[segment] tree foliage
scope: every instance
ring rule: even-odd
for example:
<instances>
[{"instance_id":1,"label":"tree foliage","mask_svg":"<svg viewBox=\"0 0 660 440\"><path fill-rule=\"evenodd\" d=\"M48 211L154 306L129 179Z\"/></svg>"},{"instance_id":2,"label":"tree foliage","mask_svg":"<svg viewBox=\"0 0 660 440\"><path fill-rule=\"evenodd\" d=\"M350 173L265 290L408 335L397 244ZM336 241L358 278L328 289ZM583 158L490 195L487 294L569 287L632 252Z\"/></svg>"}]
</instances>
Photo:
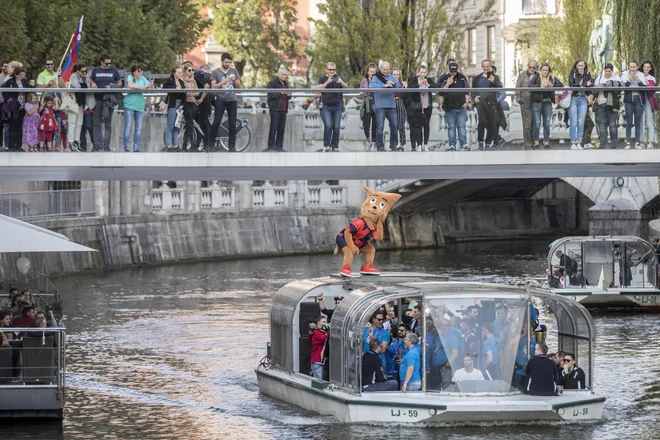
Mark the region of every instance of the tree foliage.
<instances>
[{"instance_id":1,"label":"tree foliage","mask_svg":"<svg viewBox=\"0 0 660 440\"><path fill-rule=\"evenodd\" d=\"M540 63L549 63L555 76L565 81L575 61L579 58L588 59L589 49L589 43L594 21L602 16L604 0L562 0L563 17L549 17L544 19L540 27L537 54L537 58Z\"/></svg>"},{"instance_id":2,"label":"tree foliage","mask_svg":"<svg viewBox=\"0 0 660 440\"><path fill-rule=\"evenodd\" d=\"M334 61L340 70L354 85L358 83L367 65L380 59L388 59L394 68L401 68L406 75L425 62L432 68L442 67L449 56L460 58L465 32L479 22L489 19L493 15L494 0L486 0L482 8L469 12L465 10L467 2L456 2L452 0L327 0L318 6L325 19L314 21L317 31L314 43L314 57L319 59L316 67L321 73L326 61Z\"/></svg>"},{"instance_id":3,"label":"tree foliage","mask_svg":"<svg viewBox=\"0 0 660 440\"><path fill-rule=\"evenodd\" d=\"M125 68L138 61L145 69L157 72L168 72L182 54L193 48L210 25L210 21L199 14L199 2L195 0L107 0L98 2L90 0L57 0L45 2L40 0L24 0L20 2L6 2L0 15L0 23L4 36L0 41L0 57L19 60L27 67L30 74L34 77L42 68L45 57L51 57L59 64L80 16L84 15L83 35L78 60L91 65L95 64L102 53L110 54L116 67Z\"/></svg>"},{"instance_id":4,"label":"tree foliage","mask_svg":"<svg viewBox=\"0 0 660 440\"><path fill-rule=\"evenodd\" d=\"M656 66L660 63L660 0L612 0L613 10L614 44L621 60L636 59L640 62L650 58Z\"/></svg>"},{"instance_id":5,"label":"tree foliage","mask_svg":"<svg viewBox=\"0 0 660 440\"><path fill-rule=\"evenodd\" d=\"M298 57L301 49L300 40L295 30L296 18L296 0L238 0L231 2L223 2L215 5L213 31L217 43L231 52L240 73L246 75L253 88L258 81L263 82L277 71L280 64L285 63Z\"/></svg>"}]
</instances>

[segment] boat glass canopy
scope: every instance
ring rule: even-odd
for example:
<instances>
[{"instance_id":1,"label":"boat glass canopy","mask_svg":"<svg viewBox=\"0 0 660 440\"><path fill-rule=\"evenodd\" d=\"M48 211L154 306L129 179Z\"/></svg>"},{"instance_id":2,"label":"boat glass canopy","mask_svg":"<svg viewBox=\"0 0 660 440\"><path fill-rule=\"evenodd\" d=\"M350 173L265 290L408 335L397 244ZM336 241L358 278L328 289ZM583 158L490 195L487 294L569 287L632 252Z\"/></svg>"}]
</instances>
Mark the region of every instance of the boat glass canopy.
<instances>
[{"instance_id":1,"label":"boat glass canopy","mask_svg":"<svg viewBox=\"0 0 660 440\"><path fill-rule=\"evenodd\" d=\"M274 298L271 310L271 356L273 368L292 373L309 374L310 351L308 319L320 315L317 293L324 293L327 304L333 296L342 296L343 300L332 310L330 336L326 348L329 352L328 378L333 384L362 394L361 365L369 319L375 313L383 313L386 303L398 316L389 322L411 322L405 318L415 304L420 307L422 324L418 328L423 391L442 393L505 393L516 392L524 387L524 366L533 355L535 341L545 341L553 352L559 350L575 354L576 362L585 372L587 388L592 387L595 329L592 318L583 306L567 297L544 290L491 284L429 281L414 277L363 279L348 281L327 277L293 282L282 288ZM390 353L384 364L385 371L397 370L398 366L387 365L397 353ZM391 347L397 334L392 329L389 334Z\"/></svg>"},{"instance_id":2,"label":"boat glass canopy","mask_svg":"<svg viewBox=\"0 0 660 440\"><path fill-rule=\"evenodd\" d=\"M580 237L566 237L557 240L551 244L548 256L548 281L551 288L581 288L596 287L600 289L615 288L658 288L658 262L653 246L647 241L635 236L582 236Z\"/></svg>"}]
</instances>

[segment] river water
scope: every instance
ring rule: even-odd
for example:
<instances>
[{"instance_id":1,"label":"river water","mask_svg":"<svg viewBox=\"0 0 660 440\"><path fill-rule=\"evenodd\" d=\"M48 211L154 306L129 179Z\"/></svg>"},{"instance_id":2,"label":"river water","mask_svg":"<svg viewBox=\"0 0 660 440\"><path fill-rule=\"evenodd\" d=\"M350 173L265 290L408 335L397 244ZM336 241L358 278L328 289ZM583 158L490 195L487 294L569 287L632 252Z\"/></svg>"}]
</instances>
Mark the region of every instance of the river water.
<instances>
[{"instance_id":1,"label":"river water","mask_svg":"<svg viewBox=\"0 0 660 440\"><path fill-rule=\"evenodd\" d=\"M282 285L294 279L314 277L338 271L341 260L331 255L320 255L247 260L206 262L70 276L55 280L68 316L68 396L63 423L3 423L2 433L4 438L129 439L349 439L354 438L477 439L481 438L518 439L626 438L651 439L660 437L660 356L658 317L650 315L632 314L595 315L598 333L595 388L607 397L603 421L596 423L499 426L492 423L465 427L433 427L381 424L349 425L289 405L258 393L254 370L264 353L269 336L268 311L272 296ZM542 275L548 241L532 240L516 242L487 242L450 245L440 250L379 252L376 265L383 270L413 270L450 275L453 279L511 283L521 277Z\"/></svg>"}]
</instances>

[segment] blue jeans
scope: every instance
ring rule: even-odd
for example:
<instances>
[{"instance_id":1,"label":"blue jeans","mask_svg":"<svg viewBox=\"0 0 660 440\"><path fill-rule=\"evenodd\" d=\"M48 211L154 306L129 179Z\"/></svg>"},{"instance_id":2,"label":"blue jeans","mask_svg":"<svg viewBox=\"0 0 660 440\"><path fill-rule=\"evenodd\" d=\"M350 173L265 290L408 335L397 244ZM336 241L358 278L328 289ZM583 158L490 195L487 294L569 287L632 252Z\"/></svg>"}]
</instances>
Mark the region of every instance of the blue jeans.
<instances>
[{"instance_id":1,"label":"blue jeans","mask_svg":"<svg viewBox=\"0 0 660 440\"><path fill-rule=\"evenodd\" d=\"M642 120L644 112L644 107L639 99L635 98L633 102L629 103L625 103L626 131L626 142L630 142L632 133L633 121L634 119L635 133L635 142L640 144L642 136Z\"/></svg>"},{"instance_id":2,"label":"blue jeans","mask_svg":"<svg viewBox=\"0 0 660 440\"><path fill-rule=\"evenodd\" d=\"M550 136L550 123L552 115L552 103L548 102L532 102L533 124L533 141L538 142L540 138L540 126L543 121L543 135L544 143L548 143Z\"/></svg>"},{"instance_id":3,"label":"blue jeans","mask_svg":"<svg viewBox=\"0 0 660 440\"><path fill-rule=\"evenodd\" d=\"M376 120L376 146L378 151L384 151L384 125L385 117L389 121L390 133L390 149L395 149L398 143L397 123L397 117L396 108L375 108Z\"/></svg>"},{"instance_id":4,"label":"blue jeans","mask_svg":"<svg viewBox=\"0 0 660 440\"><path fill-rule=\"evenodd\" d=\"M647 99L644 106L644 128L643 132L646 132L645 137L646 141L654 143L656 142L655 137L655 130L653 118L653 111L651 106L651 102Z\"/></svg>"},{"instance_id":5,"label":"blue jeans","mask_svg":"<svg viewBox=\"0 0 660 440\"><path fill-rule=\"evenodd\" d=\"M418 382L409 382L406 387L406 391L417 391L421 390L421 381L416 381Z\"/></svg>"},{"instance_id":6,"label":"blue jeans","mask_svg":"<svg viewBox=\"0 0 660 440\"><path fill-rule=\"evenodd\" d=\"M316 362L318 363L315 363L311 364L311 368L313 375L316 379L321 380L323 379L323 375L324 365L321 363Z\"/></svg>"},{"instance_id":7,"label":"blue jeans","mask_svg":"<svg viewBox=\"0 0 660 440\"><path fill-rule=\"evenodd\" d=\"M607 144L608 132L609 131L610 140L613 148L617 148L618 136L618 127L617 129L618 112L616 109L609 107L605 104L597 105L596 112L596 120L598 127L598 131L601 148L605 148Z\"/></svg>"},{"instance_id":8,"label":"blue jeans","mask_svg":"<svg viewBox=\"0 0 660 440\"><path fill-rule=\"evenodd\" d=\"M467 109L464 108L460 109L454 109L445 112L445 118L448 130L449 146L456 147L456 137L458 132L458 136L460 147L467 146L467 133L466 129L467 113Z\"/></svg>"},{"instance_id":9,"label":"blue jeans","mask_svg":"<svg viewBox=\"0 0 660 440\"><path fill-rule=\"evenodd\" d=\"M321 111L321 116L324 126L324 132L323 143L324 147L329 146L334 150L339 149L339 137L342 114L342 108L341 104L331 104L333 105L323 104Z\"/></svg>"},{"instance_id":10,"label":"blue jeans","mask_svg":"<svg viewBox=\"0 0 660 440\"><path fill-rule=\"evenodd\" d=\"M179 129L175 125L176 120L177 116L177 110L180 105L180 101L177 101L176 106L172 108L168 108L167 117L167 125L165 133L165 142L166 146L171 147L176 146L178 143Z\"/></svg>"},{"instance_id":11,"label":"blue jeans","mask_svg":"<svg viewBox=\"0 0 660 440\"><path fill-rule=\"evenodd\" d=\"M571 143L581 143L584 132L584 125L588 107L587 97L583 96L576 96L572 95L569 111L569 123L570 125L569 130Z\"/></svg>"},{"instance_id":12,"label":"blue jeans","mask_svg":"<svg viewBox=\"0 0 660 440\"><path fill-rule=\"evenodd\" d=\"M135 123L135 128L133 138L133 151L139 151L139 145L142 129L142 125L144 116L144 112L125 108L124 111L124 135L123 133L124 151L130 151L130 134L133 123L133 120Z\"/></svg>"}]
</instances>

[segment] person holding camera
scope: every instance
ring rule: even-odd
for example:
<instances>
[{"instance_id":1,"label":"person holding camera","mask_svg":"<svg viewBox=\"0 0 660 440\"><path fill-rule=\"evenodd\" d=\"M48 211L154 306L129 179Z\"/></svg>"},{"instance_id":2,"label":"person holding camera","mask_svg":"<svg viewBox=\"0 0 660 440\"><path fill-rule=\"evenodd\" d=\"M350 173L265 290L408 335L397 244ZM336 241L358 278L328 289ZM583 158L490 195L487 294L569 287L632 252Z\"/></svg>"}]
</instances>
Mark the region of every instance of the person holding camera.
<instances>
[{"instance_id":1,"label":"person holding camera","mask_svg":"<svg viewBox=\"0 0 660 440\"><path fill-rule=\"evenodd\" d=\"M479 150L490 149L496 149L495 141L498 130L498 110L497 91L486 89L501 88L502 84L499 78L492 70L490 59L486 59L481 62L482 70L482 74L475 76L472 81L472 88L479 88L480 90L472 94L473 100L476 106L478 117L478 126L477 130L478 138L478 146ZM484 131L488 132L487 133L484 144Z\"/></svg>"},{"instance_id":2,"label":"person holding camera","mask_svg":"<svg viewBox=\"0 0 660 440\"><path fill-rule=\"evenodd\" d=\"M320 113L324 126L324 137L323 141L324 147L324 151L328 152L333 151L339 151L339 135L343 110L343 93L321 93L321 103L322 105ZM319 78L318 84L320 89L336 89L347 88L348 86L336 72L336 64L329 61L326 65L326 75Z\"/></svg>"},{"instance_id":3,"label":"person holding camera","mask_svg":"<svg viewBox=\"0 0 660 440\"><path fill-rule=\"evenodd\" d=\"M384 142L384 127L385 119L389 120L390 134L390 151L395 151L398 143L398 135L397 130L398 124L396 106L394 97L394 93L375 93L374 100L376 119L376 147L377 151L385 151ZM380 70L370 79L369 88L385 88L389 89L402 88L402 86L390 72L390 63L387 61L381 61Z\"/></svg>"},{"instance_id":4,"label":"person holding camera","mask_svg":"<svg viewBox=\"0 0 660 440\"><path fill-rule=\"evenodd\" d=\"M467 134L466 125L468 113L467 113L470 103L470 95L466 92L461 92L457 93L444 93L442 107L445 112L445 118L447 126L449 143L447 147L447 151L456 151L456 138L458 137L459 144L461 151L469 151L469 147L467 141ZM448 65L449 73L445 73L438 78L437 82L439 88L449 89L454 88L469 88L469 84L466 76L458 70L458 64L454 61L450 61Z\"/></svg>"},{"instance_id":5,"label":"person holding camera","mask_svg":"<svg viewBox=\"0 0 660 440\"><path fill-rule=\"evenodd\" d=\"M237 70L231 66L233 61L232 55L224 52L221 56L221 66L215 69L211 74L211 89L222 89L224 92L216 94L215 107L215 114L208 142L209 147L213 149L219 128L226 109L228 121L228 148L230 152L235 152L236 136L237 106L237 99L236 94L230 90L241 87L240 76Z\"/></svg>"}]
</instances>

